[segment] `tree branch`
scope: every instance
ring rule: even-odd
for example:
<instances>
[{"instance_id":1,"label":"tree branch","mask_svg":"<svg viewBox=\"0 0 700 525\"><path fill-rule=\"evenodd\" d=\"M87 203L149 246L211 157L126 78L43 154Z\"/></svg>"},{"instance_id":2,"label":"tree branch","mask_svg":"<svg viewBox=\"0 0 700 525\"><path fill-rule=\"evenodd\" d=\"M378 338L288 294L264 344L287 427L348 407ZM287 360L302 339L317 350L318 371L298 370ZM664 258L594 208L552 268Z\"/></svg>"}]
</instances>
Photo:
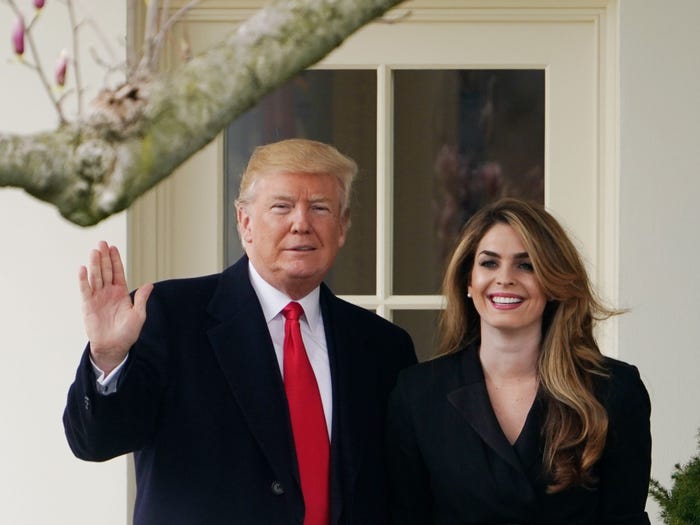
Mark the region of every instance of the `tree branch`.
<instances>
[{"instance_id":1,"label":"tree branch","mask_svg":"<svg viewBox=\"0 0 700 525\"><path fill-rule=\"evenodd\" d=\"M83 115L83 91L80 67L79 53L80 49L79 44L79 26L75 12L74 6L72 0L65 0L72 30L72 44L73 60L72 58L73 71L77 101L77 113L80 119Z\"/></svg>"},{"instance_id":2,"label":"tree branch","mask_svg":"<svg viewBox=\"0 0 700 525\"><path fill-rule=\"evenodd\" d=\"M35 14L25 30L25 39L29 46L30 52L35 64L25 64L36 72L46 92L58 115L60 125L64 124L66 121L60 104L53 92L44 71L39 54L32 35L32 30L34 23L37 19L37 14ZM5 0L14 12L16 16L21 17L23 16L14 0Z\"/></svg>"},{"instance_id":3,"label":"tree branch","mask_svg":"<svg viewBox=\"0 0 700 525\"><path fill-rule=\"evenodd\" d=\"M28 136L0 135L0 185L21 187L34 196L54 204L65 218L79 225L91 225L128 207L137 197L169 175L189 157L208 143L232 121L268 93L298 72L320 60L357 29L383 14L401 0L291 0L276 2L255 14L222 44L184 64L168 76L125 85L115 91L104 91L95 99L93 113L86 122L61 126L56 131Z\"/></svg>"}]
</instances>

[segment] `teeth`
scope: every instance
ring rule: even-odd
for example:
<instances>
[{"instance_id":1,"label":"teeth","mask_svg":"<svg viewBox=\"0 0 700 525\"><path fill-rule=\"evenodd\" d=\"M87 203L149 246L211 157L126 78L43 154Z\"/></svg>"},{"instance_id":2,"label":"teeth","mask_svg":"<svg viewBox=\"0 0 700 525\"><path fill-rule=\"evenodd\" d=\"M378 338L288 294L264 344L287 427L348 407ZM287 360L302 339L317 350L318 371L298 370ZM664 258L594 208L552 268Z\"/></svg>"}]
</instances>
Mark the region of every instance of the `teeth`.
<instances>
[{"instance_id":1,"label":"teeth","mask_svg":"<svg viewBox=\"0 0 700 525\"><path fill-rule=\"evenodd\" d=\"M497 297L492 297L492 301L495 303L502 304L511 304L518 303L522 302L522 300L518 298L512 297L505 297L495 296Z\"/></svg>"}]
</instances>

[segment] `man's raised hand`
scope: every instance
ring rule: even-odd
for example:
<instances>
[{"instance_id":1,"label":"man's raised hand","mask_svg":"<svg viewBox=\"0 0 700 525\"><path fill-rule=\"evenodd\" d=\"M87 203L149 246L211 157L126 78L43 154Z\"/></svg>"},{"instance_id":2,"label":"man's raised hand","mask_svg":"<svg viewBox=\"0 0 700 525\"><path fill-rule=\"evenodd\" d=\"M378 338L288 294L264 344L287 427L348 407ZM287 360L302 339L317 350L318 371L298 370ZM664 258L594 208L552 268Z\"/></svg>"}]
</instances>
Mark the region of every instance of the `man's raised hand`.
<instances>
[{"instance_id":1,"label":"man's raised hand","mask_svg":"<svg viewBox=\"0 0 700 525\"><path fill-rule=\"evenodd\" d=\"M104 373L108 374L123 361L139 335L146 318L146 302L153 288L153 284L146 284L137 290L132 301L127 287L124 269L117 246L110 246L102 240L96 249L90 252L88 267L82 266L79 271L79 285L82 298L84 323L90 344L91 356L94 362Z\"/></svg>"}]
</instances>

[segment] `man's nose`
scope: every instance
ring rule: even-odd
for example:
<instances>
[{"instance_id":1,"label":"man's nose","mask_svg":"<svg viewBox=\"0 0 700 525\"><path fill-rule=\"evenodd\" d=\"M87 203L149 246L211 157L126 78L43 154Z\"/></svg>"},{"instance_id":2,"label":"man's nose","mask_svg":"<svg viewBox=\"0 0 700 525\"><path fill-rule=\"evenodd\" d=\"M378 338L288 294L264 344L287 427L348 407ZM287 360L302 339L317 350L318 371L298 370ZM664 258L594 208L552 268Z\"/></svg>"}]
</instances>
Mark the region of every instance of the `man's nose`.
<instances>
[{"instance_id":1,"label":"man's nose","mask_svg":"<svg viewBox=\"0 0 700 525\"><path fill-rule=\"evenodd\" d=\"M291 227L293 233L306 233L310 231L309 210L301 206L297 206L294 210L292 214L292 223Z\"/></svg>"}]
</instances>

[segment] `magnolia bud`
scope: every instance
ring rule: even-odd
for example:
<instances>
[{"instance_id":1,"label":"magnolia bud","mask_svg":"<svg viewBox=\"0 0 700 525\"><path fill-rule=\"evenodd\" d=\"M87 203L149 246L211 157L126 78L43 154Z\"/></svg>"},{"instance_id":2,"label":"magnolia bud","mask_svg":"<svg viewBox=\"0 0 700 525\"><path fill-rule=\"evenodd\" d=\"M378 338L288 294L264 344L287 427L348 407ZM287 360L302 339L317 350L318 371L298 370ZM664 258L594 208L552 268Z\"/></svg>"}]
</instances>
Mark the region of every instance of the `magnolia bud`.
<instances>
[{"instance_id":1,"label":"magnolia bud","mask_svg":"<svg viewBox=\"0 0 700 525\"><path fill-rule=\"evenodd\" d=\"M44 7L45 4L45 0L33 0L33 4L36 9L38 10Z\"/></svg>"},{"instance_id":2,"label":"magnolia bud","mask_svg":"<svg viewBox=\"0 0 700 525\"><path fill-rule=\"evenodd\" d=\"M63 87L65 83L68 61L68 57L67 53L65 49L63 49L60 54L56 62L55 69L55 81L58 86Z\"/></svg>"},{"instance_id":3,"label":"magnolia bud","mask_svg":"<svg viewBox=\"0 0 700 525\"><path fill-rule=\"evenodd\" d=\"M24 52L24 46L25 26L23 16L19 15L16 20L12 32L12 42L14 50L16 54L21 56Z\"/></svg>"}]
</instances>

